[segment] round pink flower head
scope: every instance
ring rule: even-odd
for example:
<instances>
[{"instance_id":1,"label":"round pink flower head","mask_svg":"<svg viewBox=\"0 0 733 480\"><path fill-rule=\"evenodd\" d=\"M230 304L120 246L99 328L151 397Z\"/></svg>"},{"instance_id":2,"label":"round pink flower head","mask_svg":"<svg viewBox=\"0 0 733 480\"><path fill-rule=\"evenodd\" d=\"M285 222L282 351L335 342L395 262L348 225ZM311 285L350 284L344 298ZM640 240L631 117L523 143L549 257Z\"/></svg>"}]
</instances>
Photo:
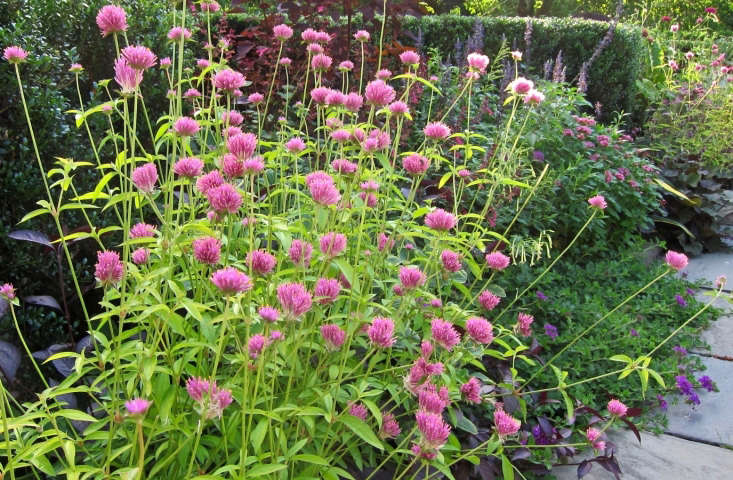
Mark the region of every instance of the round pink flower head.
<instances>
[{"instance_id":1,"label":"round pink flower head","mask_svg":"<svg viewBox=\"0 0 733 480\"><path fill-rule=\"evenodd\" d=\"M518 313L516 328L519 334L525 337L531 336L531 325L534 321L534 316L530 315L523 312Z\"/></svg>"},{"instance_id":2,"label":"round pink flower head","mask_svg":"<svg viewBox=\"0 0 733 480\"><path fill-rule=\"evenodd\" d=\"M392 319L385 317L375 317L367 330L368 337L374 346L380 348L389 348L395 343L394 332L394 323Z\"/></svg>"},{"instance_id":3,"label":"round pink flower head","mask_svg":"<svg viewBox=\"0 0 733 480\"><path fill-rule=\"evenodd\" d=\"M243 122L244 118L240 113L235 110L231 110L231 111L223 113L221 117L222 122L231 126L238 126Z\"/></svg>"},{"instance_id":4,"label":"round pink flower head","mask_svg":"<svg viewBox=\"0 0 733 480\"><path fill-rule=\"evenodd\" d=\"M310 91L310 95L313 101L317 104L325 104L328 96L330 94L334 91L326 87L317 87Z\"/></svg>"},{"instance_id":5,"label":"round pink flower head","mask_svg":"<svg viewBox=\"0 0 733 480\"><path fill-rule=\"evenodd\" d=\"M157 58L149 48L142 46L128 46L121 51L121 55L128 63L133 68L139 70L144 70L152 67L157 63Z\"/></svg>"},{"instance_id":6,"label":"round pink flower head","mask_svg":"<svg viewBox=\"0 0 733 480\"><path fill-rule=\"evenodd\" d=\"M6 283L1 286L0 287L0 297L4 297L7 300L12 300L16 298L16 296L15 289L13 285L9 283Z\"/></svg>"},{"instance_id":7,"label":"round pink flower head","mask_svg":"<svg viewBox=\"0 0 733 480\"><path fill-rule=\"evenodd\" d=\"M420 387L417 393L418 397L419 409L428 412L438 414L442 413L445 408L450 404L450 400L449 393L446 387L441 387L440 391L433 383L426 383Z\"/></svg>"},{"instance_id":8,"label":"round pink flower head","mask_svg":"<svg viewBox=\"0 0 733 480\"><path fill-rule=\"evenodd\" d=\"M439 449L446 443L451 429L449 425L443 420L442 415L419 410L416 414L417 425L422 437L422 446L427 449Z\"/></svg>"},{"instance_id":9,"label":"round pink flower head","mask_svg":"<svg viewBox=\"0 0 733 480\"><path fill-rule=\"evenodd\" d=\"M252 359L256 359L262 352L267 343L267 339L261 334L255 334L249 339L247 348L249 354Z\"/></svg>"},{"instance_id":10,"label":"round pink flower head","mask_svg":"<svg viewBox=\"0 0 733 480\"><path fill-rule=\"evenodd\" d=\"M382 80L385 81L389 79L392 75L391 71L387 69L381 69L375 75L378 80Z\"/></svg>"},{"instance_id":11,"label":"round pink flower head","mask_svg":"<svg viewBox=\"0 0 733 480\"><path fill-rule=\"evenodd\" d=\"M418 268L414 267L400 267L399 272L400 283L401 282L404 289L409 290L417 288L421 286L425 283L426 279L426 275Z\"/></svg>"},{"instance_id":12,"label":"round pink flower head","mask_svg":"<svg viewBox=\"0 0 733 480\"><path fill-rule=\"evenodd\" d=\"M223 90L230 94L244 86L245 78L243 74L230 69L225 69L216 73L214 77L214 84L217 89Z\"/></svg>"},{"instance_id":13,"label":"round pink flower head","mask_svg":"<svg viewBox=\"0 0 733 480\"><path fill-rule=\"evenodd\" d=\"M154 237L156 230L157 230L155 226L141 222L140 222L131 227L129 233L129 239L139 238Z\"/></svg>"},{"instance_id":14,"label":"round pink flower head","mask_svg":"<svg viewBox=\"0 0 733 480\"><path fill-rule=\"evenodd\" d=\"M422 358L427 359L428 359L434 350L433 344L426 340L422 342L421 343L421 354Z\"/></svg>"},{"instance_id":15,"label":"round pink flower head","mask_svg":"<svg viewBox=\"0 0 733 480\"><path fill-rule=\"evenodd\" d=\"M339 173L344 174L352 174L357 171L358 165L343 158L334 160L331 164L332 168Z\"/></svg>"},{"instance_id":16,"label":"round pink flower head","mask_svg":"<svg viewBox=\"0 0 733 480\"><path fill-rule=\"evenodd\" d=\"M361 109L364 100L362 96L354 92L350 92L352 93L347 94L344 100L344 105L348 111L356 113Z\"/></svg>"},{"instance_id":17,"label":"round pink flower head","mask_svg":"<svg viewBox=\"0 0 733 480\"><path fill-rule=\"evenodd\" d=\"M299 283L287 283L277 286L277 295L283 310L287 318L294 319L309 311L312 305L312 298L303 285Z\"/></svg>"},{"instance_id":18,"label":"round pink flower head","mask_svg":"<svg viewBox=\"0 0 733 480\"><path fill-rule=\"evenodd\" d=\"M370 33L364 30L358 30L354 35L354 37L357 41L362 42L366 42L370 40Z\"/></svg>"},{"instance_id":19,"label":"round pink flower head","mask_svg":"<svg viewBox=\"0 0 733 480\"><path fill-rule=\"evenodd\" d=\"M351 135L349 131L345 129L338 129L331 132L331 137L335 142L340 143L342 143L347 142Z\"/></svg>"},{"instance_id":20,"label":"round pink flower head","mask_svg":"<svg viewBox=\"0 0 733 480\"><path fill-rule=\"evenodd\" d=\"M4 49L3 53L3 57L9 62L14 64L18 64L26 61L28 53L20 47L16 46L9 46Z\"/></svg>"},{"instance_id":21,"label":"round pink flower head","mask_svg":"<svg viewBox=\"0 0 733 480\"><path fill-rule=\"evenodd\" d=\"M227 213L232 214L236 213L242 205L243 199L235 187L227 183L221 185L208 190L206 194L208 200L213 210L219 215Z\"/></svg>"},{"instance_id":22,"label":"round pink flower head","mask_svg":"<svg viewBox=\"0 0 733 480\"><path fill-rule=\"evenodd\" d=\"M401 429L393 414L386 412L382 412L382 424L379 431L379 437L382 439L391 438L395 438L401 433Z\"/></svg>"},{"instance_id":23,"label":"round pink flower head","mask_svg":"<svg viewBox=\"0 0 733 480\"><path fill-rule=\"evenodd\" d=\"M600 210L607 208L607 204L604 197L600 195L596 195L596 196L589 198L588 201L589 205Z\"/></svg>"},{"instance_id":24,"label":"round pink flower head","mask_svg":"<svg viewBox=\"0 0 733 480\"><path fill-rule=\"evenodd\" d=\"M262 157L253 157L248 159L243 162L244 173L252 175L261 172L264 168L264 163Z\"/></svg>"},{"instance_id":25,"label":"round pink flower head","mask_svg":"<svg viewBox=\"0 0 733 480\"><path fill-rule=\"evenodd\" d=\"M323 71L327 70L331 67L332 63L332 58L322 53L319 53L312 58L311 62L311 66L317 71Z\"/></svg>"},{"instance_id":26,"label":"round pink flower head","mask_svg":"<svg viewBox=\"0 0 733 480\"><path fill-rule=\"evenodd\" d=\"M517 61L521 61L522 59L522 55L523 55L521 51L512 51L511 54L513 60Z\"/></svg>"},{"instance_id":27,"label":"round pink flower head","mask_svg":"<svg viewBox=\"0 0 733 480\"><path fill-rule=\"evenodd\" d=\"M404 102L399 100L391 103L388 106L389 111L394 115L404 115L409 113L409 109L408 105Z\"/></svg>"},{"instance_id":28,"label":"round pink flower head","mask_svg":"<svg viewBox=\"0 0 733 480\"><path fill-rule=\"evenodd\" d=\"M321 252L329 258L334 258L343 252L346 247L347 239L344 234L330 232L320 237L319 243Z\"/></svg>"},{"instance_id":29,"label":"round pink flower head","mask_svg":"<svg viewBox=\"0 0 733 480\"><path fill-rule=\"evenodd\" d=\"M497 432L500 438L516 434L521 426L521 421L514 418L505 412L502 408L497 405L497 408L494 413L494 421Z\"/></svg>"},{"instance_id":30,"label":"round pink flower head","mask_svg":"<svg viewBox=\"0 0 733 480\"><path fill-rule=\"evenodd\" d=\"M485 71L489 64L489 58L485 55L473 52L467 56L467 60L469 67L473 69L482 73Z\"/></svg>"},{"instance_id":31,"label":"round pink flower head","mask_svg":"<svg viewBox=\"0 0 733 480\"><path fill-rule=\"evenodd\" d=\"M257 146L257 138L255 134L251 133L242 134L231 136L227 141L227 148L229 152L235 155L242 160L252 156Z\"/></svg>"},{"instance_id":32,"label":"round pink flower head","mask_svg":"<svg viewBox=\"0 0 733 480\"><path fill-rule=\"evenodd\" d=\"M232 295L248 291L252 288L252 282L248 276L234 267L227 267L217 270L211 277L211 281L221 292L224 296Z\"/></svg>"},{"instance_id":33,"label":"round pink flower head","mask_svg":"<svg viewBox=\"0 0 733 480\"><path fill-rule=\"evenodd\" d=\"M489 268L496 270L502 270L508 267L510 263L510 258L502 253L500 252L493 252L486 255L485 259Z\"/></svg>"},{"instance_id":34,"label":"round pink flower head","mask_svg":"<svg viewBox=\"0 0 733 480\"><path fill-rule=\"evenodd\" d=\"M333 303L337 298L341 289L341 284L337 279L319 278L316 283L314 294L318 303L324 305Z\"/></svg>"},{"instance_id":35,"label":"round pink flower head","mask_svg":"<svg viewBox=\"0 0 733 480\"><path fill-rule=\"evenodd\" d=\"M299 137L295 137L288 140L285 145L287 150L291 153L298 153L304 150L306 146L305 142Z\"/></svg>"},{"instance_id":36,"label":"round pink flower head","mask_svg":"<svg viewBox=\"0 0 733 480\"><path fill-rule=\"evenodd\" d=\"M285 24L280 24L273 27L273 33L276 38L282 42L287 40L292 37L293 33L293 29Z\"/></svg>"},{"instance_id":37,"label":"round pink flower head","mask_svg":"<svg viewBox=\"0 0 733 480\"><path fill-rule=\"evenodd\" d=\"M141 265L146 263L149 259L150 254L150 250L146 248L142 247L135 250L131 253L131 261L137 265Z\"/></svg>"},{"instance_id":38,"label":"round pink flower head","mask_svg":"<svg viewBox=\"0 0 733 480\"><path fill-rule=\"evenodd\" d=\"M304 42L308 43L312 43L316 42L318 38L318 34L315 30L311 28L306 28L301 34L301 38Z\"/></svg>"},{"instance_id":39,"label":"round pink flower head","mask_svg":"<svg viewBox=\"0 0 733 480\"><path fill-rule=\"evenodd\" d=\"M377 236L377 245L380 252L385 250L390 251L395 243L394 239L390 238L385 233L381 232Z\"/></svg>"},{"instance_id":40,"label":"round pink flower head","mask_svg":"<svg viewBox=\"0 0 733 480\"><path fill-rule=\"evenodd\" d=\"M254 92L247 97L248 102L254 105L257 105L264 101L264 95L258 92Z\"/></svg>"},{"instance_id":41,"label":"round pink flower head","mask_svg":"<svg viewBox=\"0 0 733 480\"><path fill-rule=\"evenodd\" d=\"M392 102L396 96L396 91L382 80L375 80L368 83L365 90L365 99L368 104L379 106L385 106Z\"/></svg>"},{"instance_id":42,"label":"round pink flower head","mask_svg":"<svg viewBox=\"0 0 733 480\"><path fill-rule=\"evenodd\" d=\"M324 49L320 44L316 43L311 43L307 45L306 50L309 54L313 55L322 54L324 51Z\"/></svg>"},{"instance_id":43,"label":"round pink flower head","mask_svg":"<svg viewBox=\"0 0 733 480\"><path fill-rule=\"evenodd\" d=\"M277 261L274 256L267 252L259 250L254 251L249 253L246 258L247 263L255 273L262 275L266 275L272 272L275 266Z\"/></svg>"},{"instance_id":44,"label":"round pink flower head","mask_svg":"<svg viewBox=\"0 0 733 480\"><path fill-rule=\"evenodd\" d=\"M198 59L196 63L197 67L202 70L203 70L209 67L210 66L210 62L206 59Z\"/></svg>"},{"instance_id":45,"label":"round pink flower head","mask_svg":"<svg viewBox=\"0 0 733 480\"><path fill-rule=\"evenodd\" d=\"M461 385L460 390L463 397L470 403L480 404L482 400L480 392L481 388L481 383L476 377L471 377L468 382Z\"/></svg>"},{"instance_id":46,"label":"round pink flower head","mask_svg":"<svg viewBox=\"0 0 733 480\"><path fill-rule=\"evenodd\" d=\"M294 239L291 243L289 250L289 256L291 260L295 265L303 267L309 267L313 248L311 244L302 241L298 239Z\"/></svg>"},{"instance_id":47,"label":"round pink flower head","mask_svg":"<svg viewBox=\"0 0 733 480\"><path fill-rule=\"evenodd\" d=\"M357 403L351 403L349 407L349 414L362 420L362 421L366 421L368 413L367 408L363 404Z\"/></svg>"},{"instance_id":48,"label":"round pink flower head","mask_svg":"<svg viewBox=\"0 0 733 480\"><path fill-rule=\"evenodd\" d=\"M100 9L96 17L96 23L100 30L103 37L113 33L126 31L128 27L126 20L126 13L121 7L114 5L106 5Z\"/></svg>"},{"instance_id":49,"label":"round pink flower head","mask_svg":"<svg viewBox=\"0 0 733 480\"><path fill-rule=\"evenodd\" d=\"M494 309L500 302L500 297L487 290L480 292L478 299L479 303L487 310L490 311Z\"/></svg>"},{"instance_id":50,"label":"round pink flower head","mask_svg":"<svg viewBox=\"0 0 733 480\"><path fill-rule=\"evenodd\" d=\"M428 159L420 154L415 153L405 156L402 163L403 167L409 174L414 175L421 175L425 173L429 167L430 163Z\"/></svg>"},{"instance_id":51,"label":"round pink flower head","mask_svg":"<svg viewBox=\"0 0 733 480\"><path fill-rule=\"evenodd\" d=\"M439 318L435 318L431 323L431 332L433 339L437 344L450 351L456 345L460 342L460 336L452 324Z\"/></svg>"},{"instance_id":52,"label":"round pink flower head","mask_svg":"<svg viewBox=\"0 0 733 480\"><path fill-rule=\"evenodd\" d=\"M292 63L292 59L291 59L288 57L284 57L279 60L280 65L281 65L286 68L290 66Z\"/></svg>"},{"instance_id":53,"label":"round pink flower head","mask_svg":"<svg viewBox=\"0 0 733 480\"><path fill-rule=\"evenodd\" d=\"M545 95L541 92L535 89L531 89L527 94L524 99L525 104L533 105L537 105L541 103L545 100Z\"/></svg>"},{"instance_id":54,"label":"round pink flower head","mask_svg":"<svg viewBox=\"0 0 733 480\"><path fill-rule=\"evenodd\" d=\"M124 272L124 268L117 252L111 251L97 251L97 262L95 266L95 277L100 283L104 287L112 286L118 284L122 279Z\"/></svg>"},{"instance_id":55,"label":"round pink flower head","mask_svg":"<svg viewBox=\"0 0 733 480\"><path fill-rule=\"evenodd\" d=\"M340 200L341 196L336 186L327 180L323 179L316 179L308 184L309 190L314 201L318 204L325 206L337 204Z\"/></svg>"},{"instance_id":56,"label":"round pink flower head","mask_svg":"<svg viewBox=\"0 0 733 480\"><path fill-rule=\"evenodd\" d=\"M346 60L341 62L340 62L338 66L338 69L343 72L347 72L353 70L354 66L353 62L349 61L350 60Z\"/></svg>"},{"instance_id":57,"label":"round pink flower head","mask_svg":"<svg viewBox=\"0 0 733 480\"><path fill-rule=\"evenodd\" d=\"M200 97L201 97L201 93L196 89L194 88L190 88L183 93L183 97L187 99L194 99Z\"/></svg>"},{"instance_id":58,"label":"round pink flower head","mask_svg":"<svg viewBox=\"0 0 733 480\"><path fill-rule=\"evenodd\" d=\"M441 254L441 260L443 268L448 272L454 273L459 271L462 267L461 258L459 254L450 250L443 250Z\"/></svg>"},{"instance_id":59,"label":"round pink flower head","mask_svg":"<svg viewBox=\"0 0 733 480\"><path fill-rule=\"evenodd\" d=\"M218 170L214 170L198 178L196 183L196 187L199 192L205 195L209 192L208 191L223 184L224 180L219 171Z\"/></svg>"},{"instance_id":60,"label":"round pink flower head","mask_svg":"<svg viewBox=\"0 0 733 480\"><path fill-rule=\"evenodd\" d=\"M185 40L189 40L192 34L189 29L177 26L170 29L167 35L167 38L172 41L179 41L183 38Z\"/></svg>"},{"instance_id":61,"label":"round pink flower head","mask_svg":"<svg viewBox=\"0 0 733 480\"><path fill-rule=\"evenodd\" d=\"M209 394L212 389L210 382L202 378L198 377L192 377L187 380L186 384L186 388L187 392L191 398L195 401L201 403L204 399L204 395Z\"/></svg>"},{"instance_id":62,"label":"round pink flower head","mask_svg":"<svg viewBox=\"0 0 733 480\"><path fill-rule=\"evenodd\" d=\"M200 4L200 8L202 12L213 13L217 12L220 10L220 6L218 2L214 1L210 2L203 2Z\"/></svg>"},{"instance_id":63,"label":"round pink flower head","mask_svg":"<svg viewBox=\"0 0 733 480\"><path fill-rule=\"evenodd\" d=\"M176 175L187 178L193 178L198 176L202 173L203 167L203 162L199 159L195 157L184 157L177 161L173 166L173 170Z\"/></svg>"},{"instance_id":64,"label":"round pink flower head","mask_svg":"<svg viewBox=\"0 0 733 480\"><path fill-rule=\"evenodd\" d=\"M114 71L115 69L115 80L122 89L122 95L128 95L133 94L142 81L143 77L143 71L133 69L124 58L120 57L115 62Z\"/></svg>"},{"instance_id":65,"label":"round pink flower head","mask_svg":"<svg viewBox=\"0 0 733 480\"><path fill-rule=\"evenodd\" d=\"M432 229L440 231L446 231L455 227L457 222L456 218L451 213L439 208L425 215L425 225Z\"/></svg>"},{"instance_id":66,"label":"round pink flower head","mask_svg":"<svg viewBox=\"0 0 733 480\"><path fill-rule=\"evenodd\" d=\"M218 239L207 236L195 239L192 243L194 255L194 258L201 263L213 265L219 262L221 249L221 245Z\"/></svg>"},{"instance_id":67,"label":"round pink flower head","mask_svg":"<svg viewBox=\"0 0 733 480\"><path fill-rule=\"evenodd\" d=\"M410 66L414 66L420 64L420 56L413 50L406 50L399 55L400 61L404 64Z\"/></svg>"},{"instance_id":68,"label":"round pink flower head","mask_svg":"<svg viewBox=\"0 0 733 480\"><path fill-rule=\"evenodd\" d=\"M279 311L273 307L267 306L261 306L258 311L259 316L264 320L271 323L275 323L279 317Z\"/></svg>"},{"instance_id":69,"label":"round pink flower head","mask_svg":"<svg viewBox=\"0 0 733 480\"><path fill-rule=\"evenodd\" d=\"M329 350L334 351L339 350L343 344L345 340L346 334L340 327L334 324L321 325L320 330L321 334L326 344L326 346Z\"/></svg>"},{"instance_id":70,"label":"round pink flower head","mask_svg":"<svg viewBox=\"0 0 733 480\"><path fill-rule=\"evenodd\" d=\"M622 417L626 415L627 411L627 406L618 400L617 399L613 399L608 402L607 407L609 413L615 416Z\"/></svg>"},{"instance_id":71,"label":"round pink flower head","mask_svg":"<svg viewBox=\"0 0 733 480\"><path fill-rule=\"evenodd\" d=\"M451 130L448 126L441 122L433 122L428 124L424 127L423 132L425 136L434 140L438 140L447 138L451 134Z\"/></svg>"},{"instance_id":72,"label":"round pink flower head","mask_svg":"<svg viewBox=\"0 0 733 480\"><path fill-rule=\"evenodd\" d=\"M484 318L480 317L471 317L466 322L466 330L472 340L477 343L487 345L491 343L494 337L492 329L492 324Z\"/></svg>"},{"instance_id":73,"label":"round pink flower head","mask_svg":"<svg viewBox=\"0 0 733 480\"><path fill-rule=\"evenodd\" d=\"M688 262L688 257L684 254L669 250L666 255L665 258L667 265L677 271L681 270L687 266Z\"/></svg>"},{"instance_id":74,"label":"round pink flower head","mask_svg":"<svg viewBox=\"0 0 733 480\"><path fill-rule=\"evenodd\" d=\"M534 87L534 83L531 81L523 77L519 77L513 81L507 86L507 90L511 91L514 95L524 95L530 92Z\"/></svg>"},{"instance_id":75,"label":"round pink flower head","mask_svg":"<svg viewBox=\"0 0 733 480\"><path fill-rule=\"evenodd\" d=\"M187 116L183 116L175 121L173 128L176 134L183 137L196 135L195 134L200 130L200 126L197 121Z\"/></svg>"},{"instance_id":76,"label":"round pink flower head","mask_svg":"<svg viewBox=\"0 0 733 480\"><path fill-rule=\"evenodd\" d=\"M125 407L131 415L143 415L148 409L151 403L151 402L145 399L141 398L136 398L125 402Z\"/></svg>"}]
</instances>

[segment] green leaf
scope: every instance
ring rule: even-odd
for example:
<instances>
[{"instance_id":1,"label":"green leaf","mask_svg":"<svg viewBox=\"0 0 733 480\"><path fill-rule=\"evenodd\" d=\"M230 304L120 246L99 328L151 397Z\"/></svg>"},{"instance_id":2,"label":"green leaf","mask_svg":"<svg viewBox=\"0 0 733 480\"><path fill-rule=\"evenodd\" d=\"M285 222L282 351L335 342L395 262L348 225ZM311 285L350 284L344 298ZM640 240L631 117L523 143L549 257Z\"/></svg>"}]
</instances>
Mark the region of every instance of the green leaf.
<instances>
[{"instance_id":1,"label":"green leaf","mask_svg":"<svg viewBox=\"0 0 733 480\"><path fill-rule=\"evenodd\" d=\"M69 409L62 409L55 413L53 417L63 417L72 420L82 421L87 422L96 422L97 419L86 413L79 410Z\"/></svg>"},{"instance_id":2,"label":"green leaf","mask_svg":"<svg viewBox=\"0 0 733 480\"><path fill-rule=\"evenodd\" d=\"M568 421L571 421L574 415L574 407L572 402L569 396L564 390L560 390L560 392L563 398L567 412L567 415Z\"/></svg>"},{"instance_id":3,"label":"green leaf","mask_svg":"<svg viewBox=\"0 0 733 480\"><path fill-rule=\"evenodd\" d=\"M459 429L475 435L478 434L477 427L468 419L465 416L461 415L457 418L456 427Z\"/></svg>"},{"instance_id":4,"label":"green leaf","mask_svg":"<svg viewBox=\"0 0 733 480\"><path fill-rule=\"evenodd\" d=\"M391 78L396 79L394 80L403 78L412 79L424 84L425 85L439 95L443 96L440 90L434 85L426 79L422 78L419 76L412 74L402 74Z\"/></svg>"},{"instance_id":5,"label":"green leaf","mask_svg":"<svg viewBox=\"0 0 733 480\"><path fill-rule=\"evenodd\" d=\"M286 469L288 465L276 464L258 464L245 473L249 476L260 476L265 475Z\"/></svg>"},{"instance_id":6,"label":"green leaf","mask_svg":"<svg viewBox=\"0 0 733 480\"><path fill-rule=\"evenodd\" d=\"M330 465L327 459L317 455L311 454L299 454L292 457L292 460L300 461L317 465L326 466Z\"/></svg>"},{"instance_id":7,"label":"green leaf","mask_svg":"<svg viewBox=\"0 0 733 480\"><path fill-rule=\"evenodd\" d=\"M661 387L666 389L666 387L665 383L663 379L656 371L651 369L647 369L648 372Z\"/></svg>"},{"instance_id":8,"label":"green leaf","mask_svg":"<svg viewBox=\"0 0 733 480\"><path fill-rule=\"evenodd\" d=\"M693 203L693 202L688 196L681 192L675 189L675 188L658 178L654 178L655 182L661 186L662 188L680 198L688 202Z\"/></svg>"},{"instance_id":9,"label":"green leaf","mask_svg":"<svg viewBox=\"0 0 733 480\"><path fill-rule=\"evenodd\" d=\"M345 415L340 418L340 421L346 425L353 432L363 440L369 444L381 450L384 450L382 444L367 424L358 418L350 415Z\"/></svg>"},{"instance_id":10,"label":"green leaf","mask_svg":"<svg viewBox=\"0 0 733 480\"><path fill-rule=\"evenodd\" d=\"M438 189L441 189L448 181L452 176L452 172L446 172L441 178L438 184Z\"/></svg>"},{"instance_id":11,"label":"green leaf","mask_svg":"<svg viewBox=\"0 0 733 480\"><path fill-rule=\"evenodd\" d=\"M502 472L503 480L514 480L514 468L509 459L506 455L502 454L501 456L502 466Z\"/></svg>"},{"instance_id":12,"label":"green leaf","mask_svg":"<svg viewBox=\"0 0 733 480\"><path fill-rule=\"evenodd\" d=\"M252 432L250 438L250 442L252 445L256 454L260 453L264 438L267 431L268 421L266 418L260 419L260 421Z\"/></svg>"},{"instance_id":13,"label":"green leaf","mask_svg":"<svg viewBox=\"0 0 733 480\"><path fill-rule=\"evenodd\" d=\"M609 360L618 362L631 363L634 361L628 356L624 354L618 354L609 358Z\"/></svg>"}]
</instances>

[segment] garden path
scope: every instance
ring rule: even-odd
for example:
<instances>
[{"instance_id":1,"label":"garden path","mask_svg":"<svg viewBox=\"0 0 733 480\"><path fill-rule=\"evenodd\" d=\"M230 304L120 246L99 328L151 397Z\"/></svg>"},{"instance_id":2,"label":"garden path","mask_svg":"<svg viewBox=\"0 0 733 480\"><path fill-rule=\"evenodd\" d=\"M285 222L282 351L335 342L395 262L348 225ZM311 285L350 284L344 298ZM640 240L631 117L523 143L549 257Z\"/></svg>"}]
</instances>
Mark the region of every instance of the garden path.
<instances>
[{"instance_id":1,"label":"garden path","mask_svg":"<svg viewBox=\"0 0 733 480\"><path fill-rule=\"evenodd\" d=\"M697 478L709 480L727 480L733 478L733 416L730 405L733 395L733 253L713 253L691 259L682 274L692 281L706 280L712 283L720 275L725 275L728 280L725 296L717 299L714 305L726 312L701 335L710 348L692 353L700 356L707 369L705 373L716 382L719 392L698 392L702 403L694 408L683 402L670 406L667 413L669 424L664 434L658 436L645 432L641 432L642 442L638 442L633 433L627 430L617 430L609 433L609 439L616 444L619 463L623 474L622 478L628 480L679 480ZM595 463L590 473L582 478L588 480L613 479L613 475ZM576 466L557 467L553 472L559 480L577 479ZM710 300L711 289L702 289L695 294L703 303Z\"/></svg>"}]
</instances>

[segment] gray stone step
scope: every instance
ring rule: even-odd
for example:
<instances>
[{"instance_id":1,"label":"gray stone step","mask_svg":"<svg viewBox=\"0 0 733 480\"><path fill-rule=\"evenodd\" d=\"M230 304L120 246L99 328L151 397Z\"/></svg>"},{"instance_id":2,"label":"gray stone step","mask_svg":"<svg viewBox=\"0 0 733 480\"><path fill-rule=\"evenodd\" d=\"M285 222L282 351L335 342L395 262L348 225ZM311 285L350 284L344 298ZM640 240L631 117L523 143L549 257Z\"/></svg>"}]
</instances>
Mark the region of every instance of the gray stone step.
<instances>
[{"instance_id":1,"label":"gray stone step","mask_svg":"<svg viewBox=\"0 0 733 480\"><path fill-rule=\"evenodd\" d=\"M733 253L727 253L722 252L718 253L711 253L691 258L686 268L682 270L681 274L691 281L696 281L701 279L713 282L719 275L725 275L731 283L733 280ZM730 289L731 286L729 282L726 288Z\"/></svg>"}]
</instances>

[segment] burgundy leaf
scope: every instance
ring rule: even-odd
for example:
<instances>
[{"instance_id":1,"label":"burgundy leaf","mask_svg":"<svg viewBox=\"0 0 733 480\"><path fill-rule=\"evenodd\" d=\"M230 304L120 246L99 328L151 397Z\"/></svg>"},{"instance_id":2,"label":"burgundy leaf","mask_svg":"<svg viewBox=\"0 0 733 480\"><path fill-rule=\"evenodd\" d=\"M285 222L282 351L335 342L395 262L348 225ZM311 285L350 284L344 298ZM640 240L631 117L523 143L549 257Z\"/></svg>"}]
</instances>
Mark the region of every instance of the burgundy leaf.
<instances>
[{"instance_id":1,"label":"burgundy leaf","mask_svg":"<svg viewBox=\"0 0 733 480\"><path fill-rule=\"evenodd\" d=\"M7 381L13 381L21 360L21 356L17 347L10 343L0 340L0 374L5 377Z\"/></svg>"},{"instance_id":2,"label":"burgundy leaf","mask_svg":"<svg viewBox=\"0 0 733 480\"><path fill-rule=\"evenodd\" d=\"M9 306L7 301L5 299L1 298L0 299L0 319L7 311Z\"/></svg>"},{"instance_id":3,"label":"burgundy leaf","mask_svg":"<svg viewBox=\"0 0 733 480\"><path fill-rule=\"evenodd\" d=\"M520 448L515 451L511 458L512 461L526 459L531 457L531 453L529 449L527 448Z\"/></svg>"},{"instance_id":4,"label":"burgundy leaf","mask_svg":"<svg viewBox=\"0 0 733 480\"><path fill-rule=\"evenodd\" d=\"M53 246L50 241L47 235L41 232L30 230L19 230L8 233L8 237L19 240L32 242L44 245L48 247L53 248Z\"/></svg>"},{"instance_id":5,"label":"burgundy leaf","mask_svg":"<svg viewBox=\"0 0 733 480\"><path fill-rule=\"evenodd\" d=\"M630 421L624 417L619 417L632 431L635 435L640 444L641 443L641 439L640 434L636 426Z\"/></svg>"},{"instance_id":6,"label":"burgundy leaf","mask_svg":"<svg viewBox=\"0 0 733 480\"><path fill-rule=\"evenodd\" d=\"M549 420L545 417L544 416L540 416L539 418L538 416L538 421L541 431L548 437L553 435L553 429L552 425Z\"/></svg>"},{"instance_id":7,"label":"burgundy leaf","mask_svg":"<svg viewBox=\"0 0 733 480\"><path fill-rule=\"evenodd\" d=\"M56 309L61 311L62 309L58 302L52 297L47 295L41 295L39 296L27 296L22 299L27 303L33 305L37 305L44 306Z\"/></svg>"},{"instance_id":8,"label":"burgundy leaf","mask_svg":"<svg viewBox=\"0 0 733 480\"><path fill-rule=\"evenodd\" d=\"M592 467L592 462L591 462L587 460L583 460L578 466L577 471L577 475L579 480L581 479L587 474L591 471Z\"/></svg>"}]
</instances>

